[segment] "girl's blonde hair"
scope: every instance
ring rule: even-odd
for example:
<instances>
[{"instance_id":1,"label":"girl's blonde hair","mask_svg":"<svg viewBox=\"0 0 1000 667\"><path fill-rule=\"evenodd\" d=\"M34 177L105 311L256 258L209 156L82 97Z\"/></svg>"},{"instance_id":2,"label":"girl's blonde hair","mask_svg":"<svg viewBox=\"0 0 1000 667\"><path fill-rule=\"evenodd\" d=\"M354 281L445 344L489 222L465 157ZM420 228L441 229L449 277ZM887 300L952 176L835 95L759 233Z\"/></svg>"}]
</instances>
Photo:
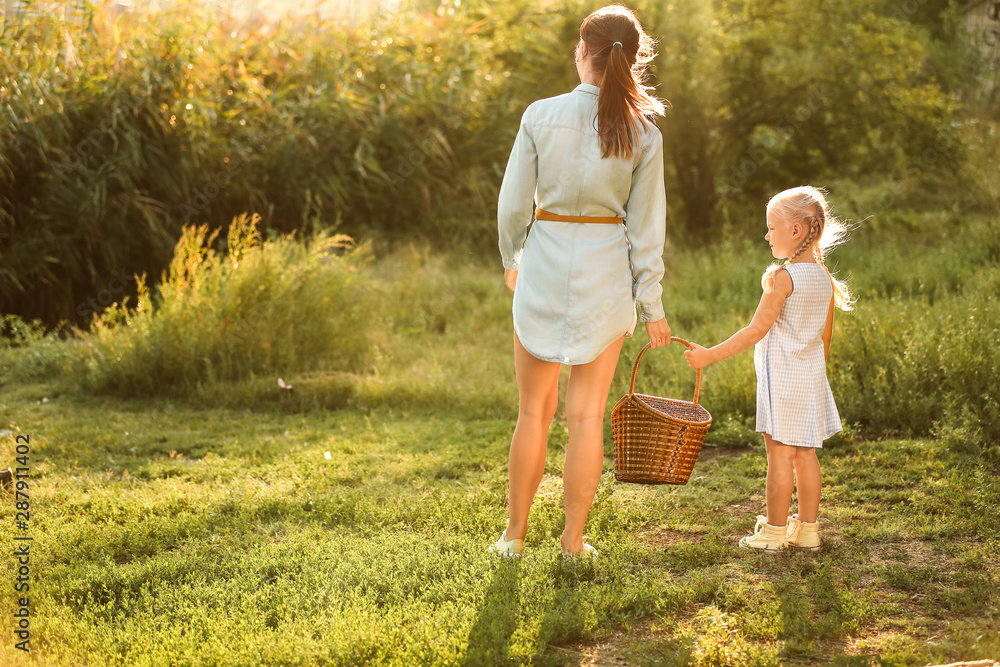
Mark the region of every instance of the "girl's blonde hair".
<instances>
[{"instance_id":1,"label":"girl's blonde hair","mask_svg":"<svg viewBox=\"0 0 1000 667\"><path fill-rule=\"evenodd\" d=\"M767 214L776 216L787 224L799 222L805 226L808 231L802 243L792 255L782 264L771 264L762 276L762 286L765 292L773 290L774 273L804 252L811 251L821 267L829 273L824 263L824 259L836 246L842 244L846 239L850 227L830 213L830 209L823 190L810 186L802 186L783 191L771 198L767 205ZM835 306L847 312L853 309L854 298L847 284L830 274L833 283Z\"/></svg>"}]
</instances>

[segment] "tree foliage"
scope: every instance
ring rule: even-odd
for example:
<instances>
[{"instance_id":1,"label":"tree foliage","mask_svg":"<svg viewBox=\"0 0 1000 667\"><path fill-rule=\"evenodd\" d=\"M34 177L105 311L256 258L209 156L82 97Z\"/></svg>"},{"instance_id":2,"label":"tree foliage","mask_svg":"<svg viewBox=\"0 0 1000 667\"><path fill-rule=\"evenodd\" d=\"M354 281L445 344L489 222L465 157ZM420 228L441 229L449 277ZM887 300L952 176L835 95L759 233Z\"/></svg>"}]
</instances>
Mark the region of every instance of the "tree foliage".
<instances>
[{"instance_id":1,"label":"tree foliage","mask_svg":"<svg viewBox=\"0 0 1000 667\"><path fill-rule=\"evenodd\" d=\"M66 319L82 322L129 291L112 287L120 274L161 274L185 223L224 227L240 212L258 213L264 229L279 233L324 227L362 237L398 238L416 233L442 243L470 243L490 250L497 190L521 113L531 101L569 91L577 82L572 56L581 19L593 8L576 0L489 2L429 2L355 26L299 18L254 28L191 7L146 17L85 5L82 11L37 15L25 22L2 24L0 41L0 310L55 323ZM667 185L675 221L685 238L703 241L781 188L809 181L901 176L943 189L964 158L952 122L968 63L954 35L954 13L938 0L849 0L689 3L648 1L636 7L647 28L661 42L653 73L673 109L661 123L667 142Z\"/></svg>"},{"instance_id":2,"label":"tree foliage","mask_svg":"<svg viewBox=\"0 0 1000 667\"><path fill-rule=\"evenodd\" d=\"M865 3L848 0L780 0L776 2L721 2L715 8L689 3L674 3L656 13L656 22L664 28L656 72L675 109L667 122L669 181L688 237L708 237L722 225L726 206L750 201L759 206L772 194L789 186L832 179L860 179L872 174L895 174L905 169L911 157L933 148L939 156L931 175L937 177L954 170L962 157L951 122L958 102L936 75L930 38L925 30Z\"/></svg>"}]
</instances>

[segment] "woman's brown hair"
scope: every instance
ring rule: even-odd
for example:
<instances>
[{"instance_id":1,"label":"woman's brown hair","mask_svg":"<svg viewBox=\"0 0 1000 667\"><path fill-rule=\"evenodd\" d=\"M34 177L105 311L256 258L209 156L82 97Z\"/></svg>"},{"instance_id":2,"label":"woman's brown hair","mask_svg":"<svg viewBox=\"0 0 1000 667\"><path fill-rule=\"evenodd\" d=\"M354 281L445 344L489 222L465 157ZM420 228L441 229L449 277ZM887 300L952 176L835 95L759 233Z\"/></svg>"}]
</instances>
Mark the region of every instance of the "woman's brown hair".
<instances>
[{"instance_id":1,"label":"woman's brown hair","mask_svg":"<svg viewBox=\"0 0 1000 667\"><path fill-rule=\"evenodd\" d=\"M601 78L601 91L598 99L597 124L603 157L630 157L639 135L639 123L650 125L653 115L663 115L669 104L650 95L651 88L644 85L647 67L654 57L654 40L647 35L633 12L622 5L609 5L590 14L581 24L580 37L591 59L593 69Z\"/></svg>"}]
</instances>

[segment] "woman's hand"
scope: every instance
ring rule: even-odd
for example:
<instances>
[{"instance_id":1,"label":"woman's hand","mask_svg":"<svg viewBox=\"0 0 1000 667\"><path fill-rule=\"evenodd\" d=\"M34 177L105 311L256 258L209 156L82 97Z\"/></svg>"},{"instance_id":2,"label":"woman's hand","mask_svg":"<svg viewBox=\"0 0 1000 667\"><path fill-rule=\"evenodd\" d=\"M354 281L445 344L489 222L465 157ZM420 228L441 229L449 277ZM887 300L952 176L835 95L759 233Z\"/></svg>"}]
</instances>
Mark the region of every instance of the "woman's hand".
<instances>
[{"instance_id":1,"label":"woman's hand","mask_svg":"<svg viewBox=\"0 0 1000 667\"><path fill-rule=\"evenodd\" d=\"M671 329L665 317L658 321L645 323L646 330L650 340L650 344L651 348L655 348L667 345L671 342Z\"/></svg>"},{"instance_id":2,"label":"woman's hand","mask_svg":"<svg viewBox=\"0 0 1000 667\"><path fill-rule=\"evenodd\" d=\"M513 292L515 288L517 277L517 270L505 269L504 274L504 278L506 286Z\"/></svg>"},{"instance_id":3,"label":"woman's hand","mask_svg":"<svg viewBox=\"0 0 1000 667\"><path fill-rule=\"evenodd\" d=\"M711 352L702 346L695 343L691 343L691 349L685 350L684 354L691 368L698 369L708 365L715 361Z\"/></svg>"}]
</instances>

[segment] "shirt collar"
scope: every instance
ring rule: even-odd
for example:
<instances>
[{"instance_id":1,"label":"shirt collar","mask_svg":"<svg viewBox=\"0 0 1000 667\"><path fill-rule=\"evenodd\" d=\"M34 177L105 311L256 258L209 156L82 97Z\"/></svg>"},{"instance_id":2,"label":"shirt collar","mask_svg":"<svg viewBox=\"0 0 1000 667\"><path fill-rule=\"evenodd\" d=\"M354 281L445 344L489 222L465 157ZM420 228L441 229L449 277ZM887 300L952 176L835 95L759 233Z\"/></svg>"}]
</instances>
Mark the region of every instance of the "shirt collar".
<instances>
[{"instance_id":1,"label":"shirt collar","mask_svg":"<svg viewBox=\"0 0 1000 667\"><path fill-rule=\"evenodd\" d=\"M580 83L574 90L594 95L598 95L600 91L600 87L592 84Z\"/></svg>"}]
</instances>

